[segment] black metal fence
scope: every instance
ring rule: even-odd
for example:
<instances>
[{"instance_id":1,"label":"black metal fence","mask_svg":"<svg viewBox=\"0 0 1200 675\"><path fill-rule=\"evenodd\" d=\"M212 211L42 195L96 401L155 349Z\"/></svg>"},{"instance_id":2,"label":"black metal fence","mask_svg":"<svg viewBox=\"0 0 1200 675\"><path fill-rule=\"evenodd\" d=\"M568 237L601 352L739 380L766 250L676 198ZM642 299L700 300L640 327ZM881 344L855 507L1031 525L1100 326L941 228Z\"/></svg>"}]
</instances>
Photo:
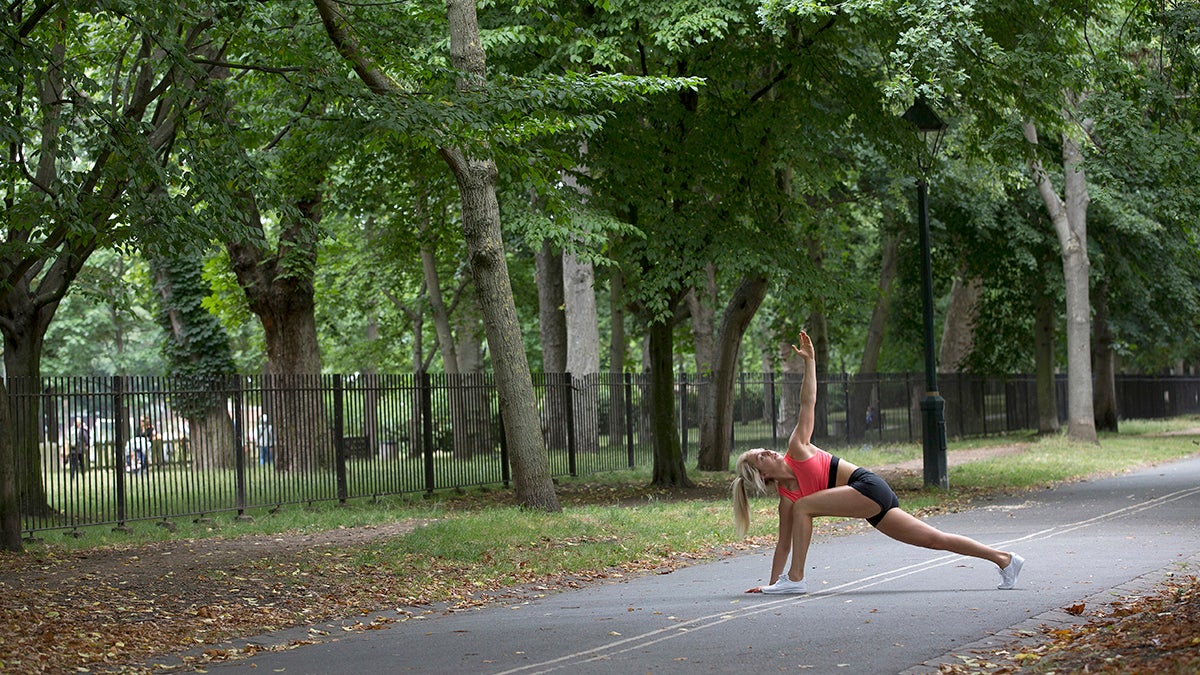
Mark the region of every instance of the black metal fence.
<instances>
[{"instance_id":1,"label":"black metal fence","mask_svg":"<svg viewBox=\"0 0 1200 675\"><path fill-rule=\"evenodd\" d=\"M186 378L137 377L9 379L12 441L26 532L236 512L285 504L357 499L510 482L509 463L494 380L488 375L407 375ZM558 373L533 376L552 474L573 476L649 465L652 461L648 374L603 373L580 378ZM825 447L912 442L921 437L919 401L924 394L923 376L876 374L865 376L833 375L821 382L814 440ZM949 437L989 435L1038 427L1036 389L1033 377L988 378L944 373L940 377ZM735 384L732 441L735 451L757 446L781 448L793 427L800 379L745 372ZM1154 418L1200 413L1200 377L1119 377L1116 390L1123 418ZM698 444L698 422L712 383L696 376L680 375L676 383L676 402L684 453L693 452ZM1059 419L1065 419L1066 384L1058 380Z\"/></svg>"}]
</instances>

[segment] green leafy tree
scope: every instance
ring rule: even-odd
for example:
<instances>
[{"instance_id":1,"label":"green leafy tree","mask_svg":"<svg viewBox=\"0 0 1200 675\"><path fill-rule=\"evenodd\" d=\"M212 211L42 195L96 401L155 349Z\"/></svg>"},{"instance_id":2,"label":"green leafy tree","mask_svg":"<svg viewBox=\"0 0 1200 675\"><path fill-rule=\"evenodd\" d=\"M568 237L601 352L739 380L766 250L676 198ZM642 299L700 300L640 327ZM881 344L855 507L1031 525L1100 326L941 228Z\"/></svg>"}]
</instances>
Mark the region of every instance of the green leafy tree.
<instances>
[{"instance_id":1,"label":"green leafy tree","mask_svg":"<svg viewBox=\"0 0 1200 675\"><path fill-rule=\"evenodd\" d=\"M202 256L190 251L181 255L151 257L150 262L158 304L157 321L169 338L162 347L172 378L180 387L171 400L173 411L187 419L189 427L189 451L193 467L199 469L231 468L236 460L236 436L228 409L225 390L236 372L227 334L217 318L204 305L212 290L204 280Z\"/></svg>"},{"instance_id":2,"label":"green leafy tree","mask_svg":"<svg viewBox=\"0 0 1200 675\"><path fill-rule=\"evenodd\" d=\"M4 332L6 372L21 381L32 407L12 420L36 420L41 353L45 332L59 305L87 259L98 249L128 241L151 241L164 246L231 227L220 204L213 204L206 217L190 218L191 189L215 178L200 165L185 177L167 159L182 127L203 129L201 84L205 79L203 63L210 62L215 46L205 38L204 28L225 10L222 3L190 3L186 14L177 6L142 1L115 6L101 2L81 7L60 4L16 3L3 14L5 58L0 61L0 75L10 93L0 111L9 162L3 163L5 245L0 263L0 329ZM42 482L37 424L6 427L12 462L0 447L0 483L12 478L25 512L49 513ZM10 521L4 522L6 541L11 541Z\"/></svg>"}]
</instances>

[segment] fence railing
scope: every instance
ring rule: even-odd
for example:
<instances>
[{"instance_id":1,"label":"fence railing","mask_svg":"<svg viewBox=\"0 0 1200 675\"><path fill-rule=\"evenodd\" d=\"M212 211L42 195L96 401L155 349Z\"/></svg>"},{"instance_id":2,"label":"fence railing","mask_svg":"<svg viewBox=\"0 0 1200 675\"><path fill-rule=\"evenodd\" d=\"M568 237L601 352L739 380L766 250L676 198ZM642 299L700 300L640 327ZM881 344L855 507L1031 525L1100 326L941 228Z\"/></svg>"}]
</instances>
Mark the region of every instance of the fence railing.
<instances>
[{"instance_id":1,"label":"fence railing","mask_svg":"<svg viewBox=\"0 0 1200 675\"><path fill-rule=\"evenodd\" d=\"M490 375L393 375L191 378L132 377L8 379L13 447L24 530L29 532L237 512L288 504L346 500L492 484L508 485L510 474L496 388ZM575 476L647 465L653 463L648 374L603 373L580 377L563 374L535 374L534 384L552 475ZM921 437L919 401L924 394L923 376L876 374L865 376L832 375L821 381L814 441L825 447L912 442ZM940 374L949 437L988 435L1038 427L1036 388L1032 376L993 378ZM735 384L732 442L735 453L754 446L781 448L793 427L801 379L744 372ZM1117 390L1122 418L1151 418L1200 413L1200 377L1118 377ZM706 379L681 374L676 381L676 406L685 456L697 448L699 421L713 385ZM1066 384L1058 380L1059 420L1065 419Z\"/></svg>"}]
</instances>

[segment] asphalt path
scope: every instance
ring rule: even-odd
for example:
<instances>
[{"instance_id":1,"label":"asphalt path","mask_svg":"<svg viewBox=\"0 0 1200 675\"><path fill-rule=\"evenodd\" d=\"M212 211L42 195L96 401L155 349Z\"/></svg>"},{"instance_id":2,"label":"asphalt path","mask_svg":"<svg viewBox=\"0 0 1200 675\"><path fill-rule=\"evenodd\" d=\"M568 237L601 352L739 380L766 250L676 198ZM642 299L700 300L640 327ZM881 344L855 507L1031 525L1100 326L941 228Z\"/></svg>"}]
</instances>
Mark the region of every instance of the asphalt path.
<instances>
[{"instance_id":1,"label":"asphalt path","mask_svg":"<svg viewBox=\"0 0 1200 675\"><path fill-rule=\"evenodd\" d=\"M871 530L814 541L808 557L810 594L802 596L747 595L743 590L768 581L770 549L659 574L586 585L580 589L529 596L479 609L433 613L417 618L385 611L397 620L381 630L347 632L336 622L237 642L270 645L327 634L321 643L267 652L241 660L203 665L205 671L305 674L338 673L671 673L797 670L819 673L909 673L1059 608L1115 592L1137 579L1200 561L1200 457L1113 477L1070 484L1032 494L995 499L969 511L928 518L933 526L1020 553L1027 560L1016 590L998 591L999 574L991 563L904 545Z\"/></svg>"}]
</instances>

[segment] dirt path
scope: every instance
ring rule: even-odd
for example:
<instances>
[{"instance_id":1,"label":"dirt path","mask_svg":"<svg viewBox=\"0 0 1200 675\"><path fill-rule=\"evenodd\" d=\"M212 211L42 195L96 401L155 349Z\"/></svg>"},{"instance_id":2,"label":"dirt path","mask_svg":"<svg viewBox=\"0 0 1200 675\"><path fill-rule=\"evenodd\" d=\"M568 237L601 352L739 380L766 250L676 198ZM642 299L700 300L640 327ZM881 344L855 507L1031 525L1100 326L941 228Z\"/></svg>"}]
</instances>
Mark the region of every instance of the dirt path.
<instances>
[{"instance_id":1,"label":"dirt path","mask_svg":"<svg viewBox=\"0 0 1200 675\"><path fill-rule=\"evenodd\" d=\"M947 464L951 467L999 457L1019 454L1025 452L1032 446L1028 442L1010 445L963 450L947 453ZM919 473L923 471L923 457L911 460L877 467L871 470L886 478L896 475Z\"/></svg>"}]
</instances>

